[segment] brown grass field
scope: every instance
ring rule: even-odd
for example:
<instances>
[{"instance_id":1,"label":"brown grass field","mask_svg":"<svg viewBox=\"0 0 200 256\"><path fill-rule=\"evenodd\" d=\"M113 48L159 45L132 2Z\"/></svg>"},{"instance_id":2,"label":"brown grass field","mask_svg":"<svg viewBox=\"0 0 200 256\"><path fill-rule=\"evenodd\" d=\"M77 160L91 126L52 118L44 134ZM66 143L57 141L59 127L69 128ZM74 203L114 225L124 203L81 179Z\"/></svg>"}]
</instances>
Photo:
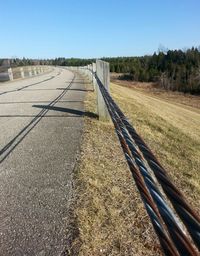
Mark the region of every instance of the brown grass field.
<instances>
[{"instance_id":1,"label":"brown grass field","mask_svg":"<svg viewBox=\"0 0 200 256\"><path fill-rule=\"evenodd\" d=\"M82 141L82 153L76 170L75 179L76 198L75 207L75 214L79 232L79 236L73 241L72 247L79 246L79 255L83 256L96 255L124 255L141 255L151 256L162 255L158 241L143 205L125 160L116 135L112 123L104 123L97 120L85 117L85 126ZM185 96L179 93L169 93L155 89L150 89L147 85L145 89L141 86L124 86L115 84L111 84L111 94L138 132L147 143L163 165L167 170L171 179L176 185L185 195L191 206L200 214L200 175L199 171L200 161L200 110L199 98L194 96ZM95 112L96 97L93 92L89 92L85 104L86 111Z\"/></svg>"}]
</instances>

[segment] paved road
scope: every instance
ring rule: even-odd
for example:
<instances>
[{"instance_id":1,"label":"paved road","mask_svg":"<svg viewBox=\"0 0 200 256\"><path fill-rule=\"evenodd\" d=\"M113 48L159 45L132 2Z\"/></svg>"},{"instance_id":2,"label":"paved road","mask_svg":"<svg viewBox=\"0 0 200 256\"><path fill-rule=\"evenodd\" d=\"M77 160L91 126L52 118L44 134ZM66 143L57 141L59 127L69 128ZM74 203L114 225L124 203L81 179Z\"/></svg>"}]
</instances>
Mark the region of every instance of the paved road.
<instances>
[{"instance_id":1,"label":"paved road","mask_svg":"<svg viewBox=\"0 0 200 256\"><path fill-rule=\"evenodd\" d=\"M40 256L47 255L60 255L65 246L65 239L67 212L71 191L71 185L72 173L75 165L77 153L79 149L80 139L83 123L82 115L84 115L83 102L85 91L81 78L68 71L63 69L55 68L53 72L38 77L26 79L0 85L0 255L36 255Z\"/></svg>"}]
</instances>

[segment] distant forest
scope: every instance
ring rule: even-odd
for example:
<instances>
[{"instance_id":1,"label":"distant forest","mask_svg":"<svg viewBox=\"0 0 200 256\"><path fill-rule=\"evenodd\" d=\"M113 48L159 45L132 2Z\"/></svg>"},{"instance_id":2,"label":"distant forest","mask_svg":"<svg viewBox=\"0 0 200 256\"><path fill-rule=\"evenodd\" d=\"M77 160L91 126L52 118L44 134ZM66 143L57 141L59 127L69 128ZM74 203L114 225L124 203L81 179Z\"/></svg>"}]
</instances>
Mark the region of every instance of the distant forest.
<instances>
[{"instance_id":1,"label":"distant forest","mask_svg":"<svg viewBox=\"0 0 200 256\"><path fill-rule=\"evenodd\" d=\"M128 57L106 58L101 59L110 63L110 71L115 72L120 74L120 78L123 79L144 82L155 82L159 84L163 89L178 91L194 93L200 93L200 48L193 48L184 51L180 50L169 50L165 52L161 51L150 56L136 57ZM84 66L89 64L95 61L95 59L73 59L58 58L53 61L53 65L74 66Z\"/></svg>"},{"instance_id":2,"label":"distant forest","mask_svg":"<svg viewBox=\"0 0 200 256\"><path fill-rule=\"evenodd\" d=\"M130 79L135 81L146 82L155 82L159 84L162 88L169 90L173 90L185 92L196 93L200 93L200 49L193 48L186 51L178 50L170 50L165 53L163 52L155 53L151 56L138 57L128 58L118 58L104 59L110 63L111 72L123 73L122 78L126 79Z\"/></svg>"},{"instance_id":3,"label":"distant forest","mask_svg":"<svg viewBox=\"0 0 200 256\"><path fill-rule=\"evenodd\" d=\"M146 82L155 82L165 89L169 90L173 90L185 92L196 93L200 94L200 48L193 48L185 50L175 50L161 51L150 56L136 57L127 57L105 58L100 58L110 63L110 71L113 72L119 73L121 79L127 79L135 81ZM78 66L85 66L95 61L95 59L62 58L51 59L45 60L34 60L28 59L22 58L24 59L12 59L11 66L36 65L40 64L41 65Z\"/></svg>"}]
</instances>

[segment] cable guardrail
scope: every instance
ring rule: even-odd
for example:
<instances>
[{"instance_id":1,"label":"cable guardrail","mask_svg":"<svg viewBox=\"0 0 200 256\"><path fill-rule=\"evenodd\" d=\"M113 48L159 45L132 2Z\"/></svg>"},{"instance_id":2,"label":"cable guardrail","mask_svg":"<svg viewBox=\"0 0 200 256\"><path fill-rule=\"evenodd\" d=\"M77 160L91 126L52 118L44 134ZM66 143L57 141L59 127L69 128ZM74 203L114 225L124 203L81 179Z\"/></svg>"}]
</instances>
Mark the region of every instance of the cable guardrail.
<instances>
[{"instance_id":1,"label":"cable guardrail","mask_svg":"<svg viewBox=\"0 0 200 256\"><path fill-rule=\"evenodd\" d=\"M127 129L132 139L133 139L145 158L158 181L161 185L164 191L180 218L183 222L194 241L200 251L200 219L198 215L193 211L189 205L181 192L177 189L168 176L167 173L160 163L141 137L137 133L136 131L129 122L117 105L114 103L116 108L118 109L118 113L120 117Z\"/></svg>"},{"instance_id":2,"label":"cable guardrail","mask_svg":"<svg viewBox=\"0 0 200 256\"><path fill-rule=\"evenodd\" d=\"M168 205L168 204L159 190L159 189L151 174L151 169L150 171L145 161L145 160L138 149L136 144L134 142L131 137L128 133L127 127L125 126L116 111L115 118L115 119L120 125L121 130L124 137L134 159L134 162L140 172L141 175L150 193L152 198L158 209L161 216L167 227L172 239L176 240L176 244L179 250L180 250L184 253L188 252L188 248L192 249L189 242L184 234L184 233L180 225L178 224L175 216ZM113 105L111 105L112 107L111 106L112 113L115 113L115 109ZM179 239L181 235L182 239Z\"/></svg>"},{"instance_id":3,"label":"cable guardrail","mask_svg":"<svg viewBox=\"0 0 200 256\"><path fill-rule=\"evenodd\" d=\"M180 255L197 255L195 250L191 244L191 242L186 236L177 222L168 205L164 199L161 193L157 187L146 166L144 160L139 151L135 146L131 137L128 133L127 129L120 118L117 114L117 109L112 104L111 97L102 84L97 78L98 83L106 104L112 120L115 126L116 131L118 136L121 143L126 143L127 146L130 152L128 154L126 148L122 145L127 161L131 171L136 183L141 185L147 188L148 192L147 193L151 195L152 200L156 206L162 219L160 222L164 221L172 240ZM148 213L152 221L152 210L154 209L153 215L155 213L155 207L150 210L148 209L149 205L145 205ZM166 248L163 248L167 256ZM142 188L137 185L140 191ZM155 230L158 235L158 230L155 229ZM136 179L135 173L137 173L137 178ZM171 255L176 255L174 254L168 254ZM139 171L140 175L138 175Z\"/></svg>"},{"instance_id":4,"label":"cable guardrail","mask_svg":"<svg viewBox=\"0 0 200 256\"><path fill-rule=\"evenodd\" d=\"M168 176L166 171L146 144L143 139L139 136L134 128L130 123L119 107L114 101L95 71L91 70L90 71L96 79L96 84L100 91L112 121L130 170L134 179L139 192L159 240L162 248L165 255L199 255L198 250L200 250L200 218L189 205L183 195L175 186ZM168 200L166 198L163 193L167 196ZM159 186L159 184L162 188L162 191ZM177 218L179 217L181 221Z\"/></svg>"}]
</instances>

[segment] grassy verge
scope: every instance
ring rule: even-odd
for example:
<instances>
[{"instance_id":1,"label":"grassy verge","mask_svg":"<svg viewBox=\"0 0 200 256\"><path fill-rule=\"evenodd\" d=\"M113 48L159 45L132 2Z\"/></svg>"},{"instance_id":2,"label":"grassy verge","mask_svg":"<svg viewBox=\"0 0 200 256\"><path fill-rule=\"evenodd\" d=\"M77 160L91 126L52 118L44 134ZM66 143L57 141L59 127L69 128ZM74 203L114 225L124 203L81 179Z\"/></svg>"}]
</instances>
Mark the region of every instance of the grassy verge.
<instances>
[{"instance_id":1,"label":"grassy verge","mask_svg":"<svg viewBox=\"0 0 200 256\"><path fill-rule=\"evenodd\" d=\"M104 123L97 120L85 117L85 125L80 162L76 170L75 178L76 182L75 186L77 196L75 206L75 211L76 219L79 230L79 236L77 240L74 240L74 246L79 243L79 255L83 256L92 255L155 255L161 255L160 247L138 193L122 153L117 137L116 137L112 123ZM112 85L111 88L112 95L122 109L129 117L138 131L156 154L163 164L169 170L169 174L180 189L185 193L193 207L197 210L199 205L200 195L199 191L200 187L198 168L199 162L198 155L200 150L198 142L192 139L162 118L147 108L135 101L131 97L131 92L129 92L130 98L119 93L117 85ZM89 92L85 104L86 111L94 112L96 98L94 93ZM131 90L133 94L135 90Z\"/></svg>"},{"instance_id":2,"label":"grassy verge","mask_svg":"<svg viewBox=\"0 0 200 256\"><path fill-rule=\"evenodd\" d=\"M111 80L114 84L121 85L124 87L131 88L144 93L150 96L154 96L154 97L158 96L159 99L162 99L166 101L173 102L173 104L181 104L187 106L194 107L200 114L200 101L199 96L192 95L188 93L184 93L175 91L167 91L159 87L157 84L153 83L140 82L130 81L120 80L115 77L113 78L111 74Z\"/></svg>"},{"instance_id":3,"label":"grassy verge","mask_svg":"<svg viewBox=\"0 0 200 256\"><path fill-rule=\"evenodd\" d=\"M139 134L141 134L144 139L159 159L168 172L171 178L185 195L196 210L200 211L199 207L200 199L200 175L199 171L200 161L199 154L200 156L200 132L199 127L195 127L194 122L199 122L200 122L200 114L197 114L195 110L188 113L184 106L176 109L176 105L171 104L170 107L173 114L173 121L170 115L169 105L159 101L157 104L157 97L155 101L157 105L156 111L153 97L146 105L146 97L149 101L149 98L142 93L137 95L134 89L125 88L124 95L122 95L123 86L112 85L111 92L116 101L132 122ZM194 115L193 123L190 119ZM173 122L175 118L178 122Z\"/></svg>"}]
</instances>

